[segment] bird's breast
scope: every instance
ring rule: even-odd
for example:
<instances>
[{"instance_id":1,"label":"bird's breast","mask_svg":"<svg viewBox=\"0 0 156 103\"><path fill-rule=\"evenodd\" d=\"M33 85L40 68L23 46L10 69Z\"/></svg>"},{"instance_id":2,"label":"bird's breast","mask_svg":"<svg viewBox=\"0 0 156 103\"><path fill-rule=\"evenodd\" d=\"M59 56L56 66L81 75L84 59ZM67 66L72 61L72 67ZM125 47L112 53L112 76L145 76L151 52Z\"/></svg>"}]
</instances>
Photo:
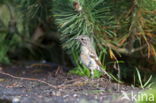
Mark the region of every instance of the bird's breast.
<instances>
[{"instance_id":1,"label":"bird's breast","mask_svg":"<svg viewBox=\"0 0 156 103\"><path fill-rule=\"evenodd\" d=\"M86 54L88 55L89 51L88 48L87 48L84 46L82 46L81 49L81 53Z\"/></svg>"},{"instance_id":2,"label":"bird's breast","mask_svg":"<svg viewBox=\"0 0 156 103\"><path fill-rule=\"evenodd\" d=\"M86 47L82 46L81 48L81 52L80 57L81 61L84 65L88 66L89 62L90 62L89 51Z\"/></svg>"}]
</instances>

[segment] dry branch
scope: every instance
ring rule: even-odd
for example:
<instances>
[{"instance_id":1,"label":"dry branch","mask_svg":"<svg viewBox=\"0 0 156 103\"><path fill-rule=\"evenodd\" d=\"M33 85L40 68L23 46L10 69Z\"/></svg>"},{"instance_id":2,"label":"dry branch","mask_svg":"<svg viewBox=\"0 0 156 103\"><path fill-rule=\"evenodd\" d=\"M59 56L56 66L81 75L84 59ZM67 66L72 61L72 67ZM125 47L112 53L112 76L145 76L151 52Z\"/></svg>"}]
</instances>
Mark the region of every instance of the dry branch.
<instances>
[{"instance_id":1,"label":"dry branch","mask_svg":"<svg viewBox=\"0 0 156 103\"><path fill-rule=\"evenodd\" d=\"M20 77L12 75L11 74L0 71L0 75L1 74L17 79L26 80L32 81L36 81L47 85L51 87L56 89L57 88L59 87L54 85L53 85L49 83L42 80L37 79L33 78Z\"/></svg>"},{"instance_id":2,"label":"dry branch","mask_svg":"<svg viewBox=\"0 0 156 103\"><path fill-rule=\"evenodd\" d=\"M140 47L131 49L131 50L126 49L128 48L117 48L119 47L112 45L114 44L108 43L104 43L106 44L102 44L105 46L109 48L110 48L115 51L123 54L130 55L135 52L139 51L145 48L146 46L147 48L147 44L145 44Z\"/></svg>"}]
</instances>

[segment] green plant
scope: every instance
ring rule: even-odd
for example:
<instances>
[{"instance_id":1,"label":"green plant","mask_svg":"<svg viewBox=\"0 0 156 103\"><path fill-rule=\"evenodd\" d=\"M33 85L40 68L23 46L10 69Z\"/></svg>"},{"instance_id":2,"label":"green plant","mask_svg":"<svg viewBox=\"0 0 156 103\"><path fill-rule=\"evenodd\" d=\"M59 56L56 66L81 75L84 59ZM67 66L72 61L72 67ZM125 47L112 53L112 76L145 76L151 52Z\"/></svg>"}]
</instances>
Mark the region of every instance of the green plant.
<instances>
[{"instance_id":1,"label":"green plant","mask_svg":"<svg viewBox=\"0 0 156 103\"><path fill-rule=\"evenodd\" d=\"M5 44L4 41L2 38L0 39L0 47L3 47L3 48L0 48L0 61L1 63L7 63L7 64L10 63L10 61L7 54L8 53L9 47L7 47ZM5 46L4 45L5 45Z\"/></svg>"},{"instance_id":2,"label":"green plant","mask_svg":"<svg viewBox=\"0 0 156 103\"><path fill-rule=\"evenodd\" d=\"M141 74L137 68L136 67L137 76L138 82L139 80L139 85L142 89L146 88L150 88L151 87L153 83L151 82L152 78L152 75L145 81L144 82L141 76Z\"/></svg>"}]
</instances>

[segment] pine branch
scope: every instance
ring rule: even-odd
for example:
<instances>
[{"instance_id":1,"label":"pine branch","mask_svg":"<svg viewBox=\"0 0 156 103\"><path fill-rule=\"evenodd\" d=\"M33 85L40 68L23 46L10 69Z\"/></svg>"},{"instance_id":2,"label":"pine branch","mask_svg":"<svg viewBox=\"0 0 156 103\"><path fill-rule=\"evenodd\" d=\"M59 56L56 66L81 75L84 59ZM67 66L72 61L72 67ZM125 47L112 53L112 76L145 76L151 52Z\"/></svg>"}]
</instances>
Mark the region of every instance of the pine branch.
<instances>
[{"instance_id":1,"label":"pine branch","mask_svg":"<svg viewBox=\"0 0 156 103\"><path fill-rule=\"evenodd\" d=\"M146 48L147 46L147 44L145 44L137 48L134 48L130 50L126 48L119 48L110 43L103 43L103 45L109 48L110 48L115 51L119 53L126 54L126 55L130 55L134 53L142 50Z\"/></svg>"}]
</instances>

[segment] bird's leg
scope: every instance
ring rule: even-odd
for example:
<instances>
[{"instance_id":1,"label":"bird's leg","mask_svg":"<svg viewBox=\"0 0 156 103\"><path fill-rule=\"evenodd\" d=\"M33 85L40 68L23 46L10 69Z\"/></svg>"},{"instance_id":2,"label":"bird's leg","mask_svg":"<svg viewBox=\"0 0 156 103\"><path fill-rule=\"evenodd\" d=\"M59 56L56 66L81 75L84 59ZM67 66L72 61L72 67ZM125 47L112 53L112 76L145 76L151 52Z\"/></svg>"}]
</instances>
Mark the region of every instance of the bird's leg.
<instances>
[{"instance_id":1,"label":"bird's leg","mask_svg":"<svg viewBox=\"0 0 156 103\"><path fill-rule=\"evenodd\" d=\"M94 70L91 69L91 78L93 81L94 75Z\"/></svg>"}]
</instances>

